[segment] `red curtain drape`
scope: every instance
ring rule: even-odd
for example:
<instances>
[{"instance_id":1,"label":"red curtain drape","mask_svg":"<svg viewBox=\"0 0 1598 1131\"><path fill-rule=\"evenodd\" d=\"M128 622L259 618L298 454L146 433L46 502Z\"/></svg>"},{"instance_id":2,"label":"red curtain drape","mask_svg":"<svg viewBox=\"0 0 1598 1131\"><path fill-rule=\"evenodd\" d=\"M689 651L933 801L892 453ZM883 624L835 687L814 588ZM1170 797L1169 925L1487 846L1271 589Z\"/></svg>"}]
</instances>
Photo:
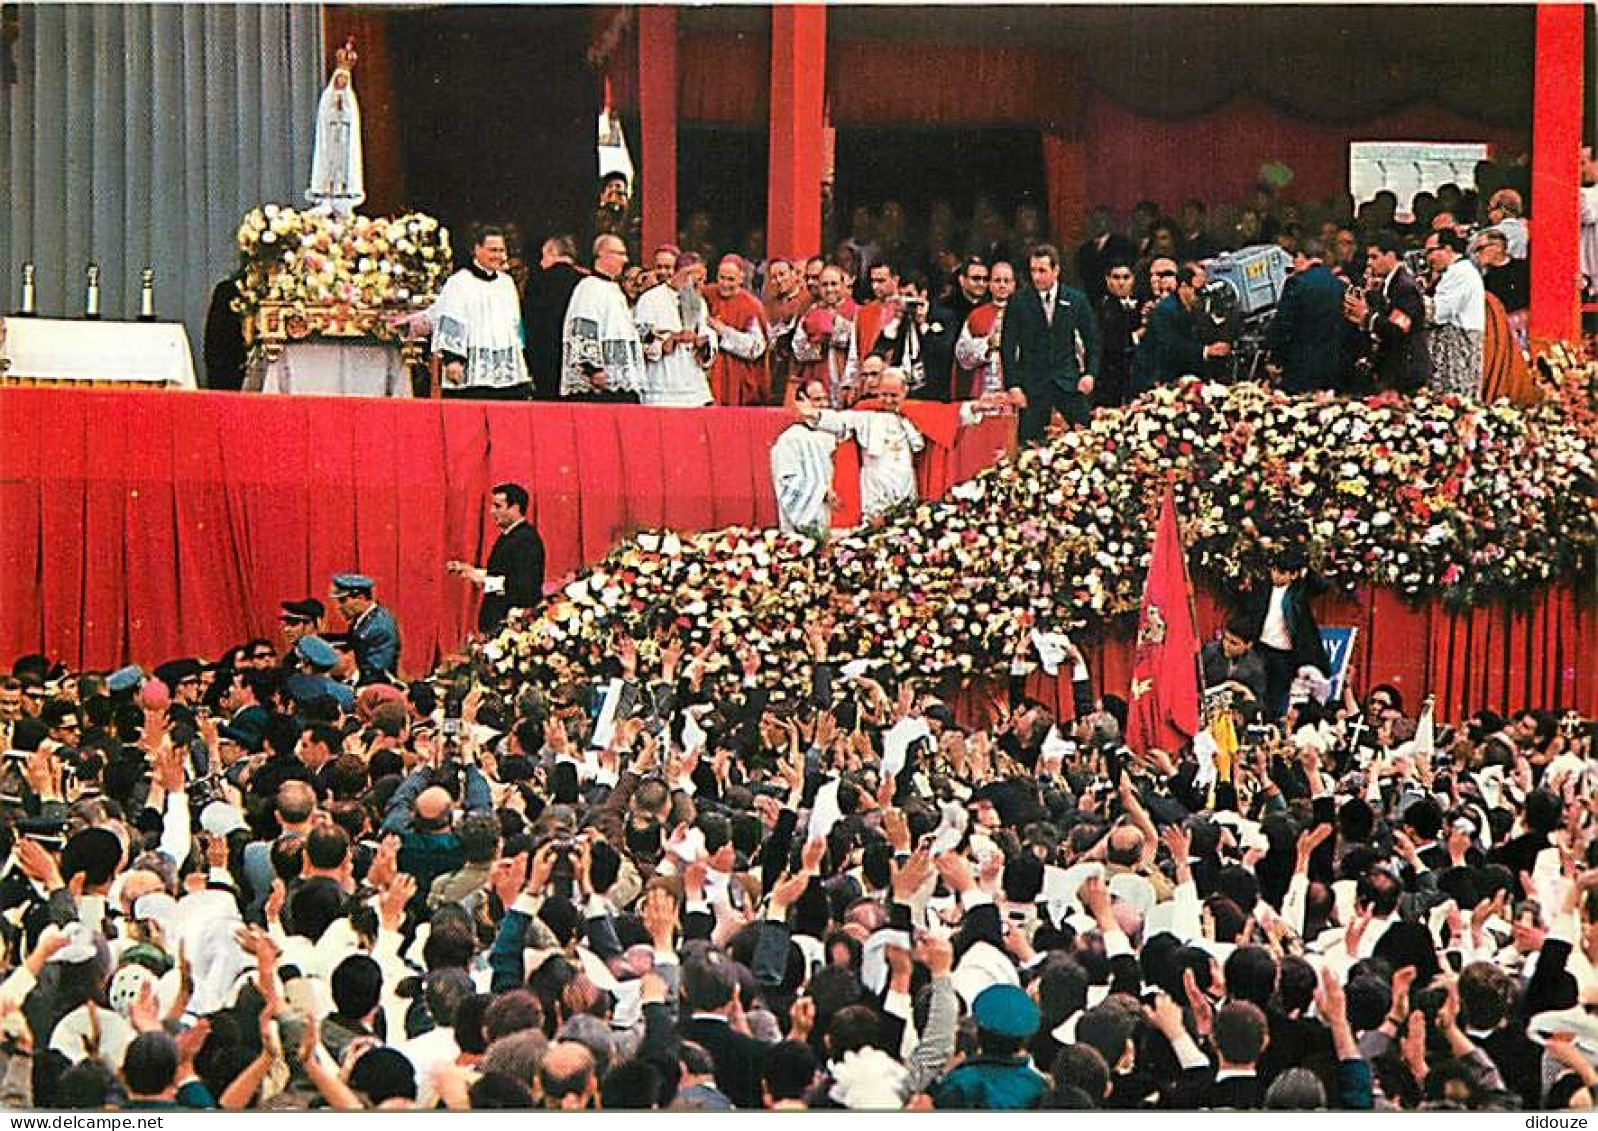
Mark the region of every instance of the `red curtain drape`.
<instances>
[{"instance_id":1,"label":"red curtain drape","mask_svg":"<svg viewBox=\"0 0 1598 1131\"><path fill-rule=\"evenodd\" d=\"M419 673L474 625L474 591L445 576L442 563L453 557L482 560L495 534L485 515L488 490L498 481L521 481L532 493L531 518L545 540L550 580L591 563L635 530L670 526L683 531L776 524L769 460L770 442L793 418L779 409L654 410L623 406L485 404L11 388L0 394L0 611L0 657L40 650L76 667L106 668L131 659L148 667L183 653L213 655L249 636L273 631L279 600L325 595L332 574L353 570L372 576L401 622L406 673ZM1011 421L996 418L959 434L929 423L940 444L921 476L930 496L990 462L1012 441ZM839 485L858 479L839 461Z\"/></svg>"},{"instance_id":2,"label":"red curtain drape","mask_svg":"<svg viewBox=\"0 0 1598 1131\"><path fill-rule=\"evenodd\" d=\"M827 52L827 91L835 125L1017 125L1075 134L1082 114L1080 67L1066 52L1020 46L978 46L940 42L831 41ZM682 122L766 124L769 115L770 37L743 33L684 34L679 43L679 115ZM607 69L615 108L629 112L637 109L636 35L628 37L610 58ZM901 81L903 75L959 76L959 81L937 83Z\"/></svg>"},{"instance_id":3,"label":"red curtain drape","mask_svg":"<svg viewBox=\"0 0 1598 1131\"><path fill-rule=\"evenodd\" d=\"M1484 607L1454 613L1438 605L1410 608L1391 590L1363 589L1350 598L1330 594L1315 603L1317 619L1322 626L1357 628L1353 675L1356 690L1387 682L1399 689L1412 716L1427 693L1436 694L1438 718L1454 723L1481 709L1506 711L1529 707L1579 711L1588 718L1598 712L1598 660L1592 649L1597 628L1593 607L1582 605L1568 586L1547 590L1526 608ZM1113 637L1086 649L1096 694L1127 695L1132 671L1133 640ZM1027 693L1068 718L1072 714L1070 682L1036 673L1027 681ZM1194 596L1200 638L1209 639L1225 624L1226 608L1212 593L1200 589ZM963 704L968 711L982 708L980 696Z\"/></svg>"}]
</instances>

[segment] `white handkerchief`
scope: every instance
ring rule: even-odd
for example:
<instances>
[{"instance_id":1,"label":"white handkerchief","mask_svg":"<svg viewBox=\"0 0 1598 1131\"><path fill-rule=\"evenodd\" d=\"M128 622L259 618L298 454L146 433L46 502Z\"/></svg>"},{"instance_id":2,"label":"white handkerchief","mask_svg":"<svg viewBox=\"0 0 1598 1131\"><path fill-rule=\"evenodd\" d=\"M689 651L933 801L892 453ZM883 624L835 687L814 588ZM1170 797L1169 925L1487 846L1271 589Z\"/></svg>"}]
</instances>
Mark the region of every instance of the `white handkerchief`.
<instances>
[{"instance_id":1,"label":"white handkerchief","mask_svg":"<svg viewBox=\"0 0 1598 1131\"><path fill-rule=\"evenodd\" d=\"M925 719L920 717L908 717L899 721L883 735L883 747L882 772L885 777L894 778L902 771L906 762L909 748L917 741L931 736L931 730Z\"/></svg>"},{"instance_id":2,"label":"white handkerchief","mask_svg":"<svg viewBox=\"0 0 1598 1131\"><path fill-rule=\"evenodd\" d=\"M841 780L834 777L821 786L817 792L811 812L807 835L807 841L825 838L842 817L838 796Z\"/></svg>"},{"instance_id":3,"label":"white handkerchief","mask_svg":"<svg viewBox=\"0 0 1598 1131\"><path fill-rule=\"evenodd\" d=\"M940 804L941 819L930 846L930 852L934 857L953 850L958 846L965 833L969 819L968 813L962 805L952 801Z\"/></svg>"}]
</instances>

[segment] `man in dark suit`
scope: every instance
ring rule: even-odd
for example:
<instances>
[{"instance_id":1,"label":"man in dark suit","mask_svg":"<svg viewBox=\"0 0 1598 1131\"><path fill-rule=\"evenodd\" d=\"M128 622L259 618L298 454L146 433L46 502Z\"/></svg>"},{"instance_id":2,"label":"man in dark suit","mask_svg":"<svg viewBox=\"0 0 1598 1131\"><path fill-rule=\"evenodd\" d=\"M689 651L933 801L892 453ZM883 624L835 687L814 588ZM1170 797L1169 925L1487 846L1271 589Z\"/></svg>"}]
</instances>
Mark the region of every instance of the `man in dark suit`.
<instances>
[{"instance_id":1,"label":"man in dark suit","mask_svg":"<svg viewBox=\"0 0 1598 1131\"><path fill-rule=\"evenodd\" d=\"M1108 208L1100 206L1092 210L1086 222L1090 237L1080 245L1076 253L1077 276L1083 288L1095 302L1106 293L1106 275L1113 263L1133 264L1138 258L1137 248L1131 239L1113 230L1113 218Z\"/></svg>"},{"instance_id":2,"label":"man in dark suit","mask_svg":"<svg viewBox=\"0 0 1598 1131\"><path fill-rule=\"evenodd\" d=\"M730 1021L736 982L729 960L718 951L707 951L700 956L688 959L681 969L681 992L692 1015L680 1023L679 1034L683 1040L696 1042L714 1058L716 1088L741 1109L758 1109L762 1107L762 1070L768 1045L732 1028Z\"/></svg>"},{"instance_id":3,"label":"man in dark suit","mask_svg":"<svg viewBox=\"0 0 1598 1131\"><path fill-rule=\"evenodd\" d=\"M1415 281L1401 261L1402 245L1394 232L1383 231L1368 239L1366 251L1370 275L1376 282L1363 296L1350 294L1344 300L1344 317L1370 335L1370 375L1377 389L1411 394L1425 386L1431 372L1424 302Z\"/></svg>"},{"instance_id":4,"label":"man in dark suit","mask_svg":"<svg viewBox=\"0 0 1598 1131\"><path fill-rule=\"evenodd\" d=\"M1302 550L1290 546L1278 552L1270 567L1270 586L1258 585L1248 595L1246 618L1250 638L1265 661L1267 682L1264 709L1267 719L1279 719L1285 714L1288 694L1298 669L1306 665L1317 668L1323 675L1330 675L1330 662L1309 602L1327 587L1325 581L1310 573Z\"/></svg>"},{"instance_id":5,"label":"man in dark suit","mask_svg":"<svg viewBox=\"0 0 1598 1131\"><path fill-rule=\"evenodd\" d=\"M1013 296L1009 304L1000 348L1005 385L1020 412L1019 439L1022 444L1041 442L1057 409L1071 425L1087 425L1089 418L1089 401L1099 360L1098 334L1087 295L1061 283L1059 253L1052 245L1040 244L1029 259L1033 289Z\"/></svg>"},{"instance_id":6,"label":"man in dark suit","mask_svg":"<svg viewBox=\"0 0 1598 1131\"><path fill-rule=\"evenodd\" d=\"M533 382L535 399L556 401L560 395L564 317L572 294L585 272L575 264L576 250L572 237L563 235L546 238L541 250L540 270L529 279L523 297L523 324L526 334L526 362Z\"/></svg>"},{"instance_id":7,"label":"man in dark suit","mask_svg":"<svg viewBox=\"0 0 1598 1131\"><path fill-rule=\"evenodd\" d=\"M901 369L909 376L911 400L951 401L954 347L964 320L943 307L931 304L926 277L918 272L907 272L900 283L900 305L897 313L884 322L872 352L886 360L888 366Z\"/></svg>"},{"instance_id":8,"label":"man in dark suit","mask_svg":"<svg viewBox=\"0 0 1598 1131\"><path fill-rule=\"evenodd\" d=\"M542 599L545 553L541 538L524 516L530 500L526 489L516 483L501 483L491 490L490 516L501 532L484 567L480 569L455 559L448 563L449 571L483 588L484 594L479 613L478 630L487 635L500 628L511 609L536 607Z\"/></svg>"},{"instance_id":9,"label":"man in dark suit","mask_svg":"<svg viewBox=\"0 0 1598 1131\"><path fill-rule=\"evenodd\" d=\"M1268 333L1272 376L1280 379L1281 388L1288 393L1303 393L1318 390L1342 390L1347 372L1344 347L1352 330L1343 316L1343 304L1346 288L1323 263L1323 244L1314 237L1303 240L1294 260L1294 274L1288 279Z\"/></svg>"},{"instance_id":10,"label":"man in dark suit","mask_svg":"<svg viewBox=\"0 0 1598 1131\"><path fill-rule=\"evenodd\" d=\"M1201 345L1195 313L1207 276L1202 265L1189 261L1178 266L1175 290L1160 300L1151 311L1134 359L1131 395L1136 397L1160 385L1173 383L1186 375L1205 376L1207 358L1227 356L1231 345L1224 341Z\"/></svg>"},{"instance_id":11,"label":"man in dark suit","mask_svg":"<svg viewBox=\"0 0 1598 1131\"><path fill-rule=\"evenodd\" d=\"M1143 328L1142 308L1132 294L1135 280L1130 262L1112 262L1106 268L1096 309L1102 343L1100 368L1091 400L1094 407L1115 407L1126 403L1131 382L1133 357Z\"/></svg>"}]
</instances>

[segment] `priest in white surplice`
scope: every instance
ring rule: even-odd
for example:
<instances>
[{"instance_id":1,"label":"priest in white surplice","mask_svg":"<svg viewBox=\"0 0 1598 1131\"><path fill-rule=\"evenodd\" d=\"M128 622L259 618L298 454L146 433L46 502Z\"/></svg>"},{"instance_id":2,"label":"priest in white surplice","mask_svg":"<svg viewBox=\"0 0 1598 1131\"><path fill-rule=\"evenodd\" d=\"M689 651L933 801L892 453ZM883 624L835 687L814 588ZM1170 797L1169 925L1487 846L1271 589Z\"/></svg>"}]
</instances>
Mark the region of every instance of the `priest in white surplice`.
<instances>
[{"instance_id":1,"label":"priest in white surplice","mask_svg":"<svg viewBox=\"0 0 1598 1131\"><path fill-rule=\"evenodd\" d=\"M709 327L707 307L700 290L706 271L702 260L695 253L685 253L678 259L673 275L641 294L633 313L644 356L644 383L640 396L644 405L687 407L702 407L714 403L706 373L717 352L717 337Z\"/></svg>"},{"instance_id":2,"label":"priest in white surplice","mask_svg":"<svg viewBox=\"0 0 1598 1131\"><path fill-rule=\"evenodd\" d=\"M627 265L627 245L617 236L607 234L597 237L593 246L593 273L578 282L566 310L563 332L561 397L612 401L637 400L645 385L644 360L639 336L626 297L618 282Z\"/></svg>"},{"instance_id":3,"label":"priest in white surplice","mask_svg":"<svg viewBox=\"0 0 1598 1131\"><path fill-rule=\"evenodd\" d=\"M531 387L524 357L524 338L519 295L513 281L504 271L507 255L503 229L483 225L474 234L472 261L446 282L425 319L432 327L432 352L440 357L442 392L446 398L525 400L530 397Z\"/></svg>"},{"instance_id":4,"label":"priest in white surplice","mask_svg":"<svg viewBox=\"0 0 1598 1131\"><path fill-rule=\"evenodd\" d=\"M901 503L914 501L917 497L914 455L925 447L925 439L914 425L900 413L907 389L907 379L901 370L889 368L880 379L876 399L881 406L873 410L830 411L799 406L801 412L814 418L818 428L842 437L852 437L860 448L862 517L868 521Z\"/></svg>"},{"instance_id":5,"label":"priest in white surplice","mask_svg":"<svg viewBox=\"0 0 1598 1131\"><path fill-rule=\"evenodd\" d=\"M800 420L780 433L771 450L772 479L776 494L780 528L787 533L815 535L826 532L830 526L832 511L837 501L833 488L833 459L838 437L817 426L815 415L804 412L807 406L824 407L828 399L827 385L820 380L811 379L795 392L795 405L800 411Z\"/></svg>"}]
</instances>

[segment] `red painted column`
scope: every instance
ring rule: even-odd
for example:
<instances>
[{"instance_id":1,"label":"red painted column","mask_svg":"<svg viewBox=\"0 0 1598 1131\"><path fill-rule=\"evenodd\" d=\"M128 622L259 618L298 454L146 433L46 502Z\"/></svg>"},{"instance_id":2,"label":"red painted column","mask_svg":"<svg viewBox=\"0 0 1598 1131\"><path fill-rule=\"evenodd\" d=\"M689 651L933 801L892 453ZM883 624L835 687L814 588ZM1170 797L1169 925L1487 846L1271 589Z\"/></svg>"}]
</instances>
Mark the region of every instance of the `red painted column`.
<instances>
[{"instance_id":1,"label":"red painted column","mask_svg":"<svg viewBox=\"0 0 1598 1131\"><path fill-rule=\"evenodd\" d=\"M1531 277L1529 336L1538 344L1576 337L1579 326L1577 282L1579 271L1579 155L1583 126L1584 7L1574 3L1538 3L1536 9L1534 90L1531 169L1530 265Z\"/></svg>"},{"instance_id":2,"label":"red painted column","mask_svg":"<svg viewBox=\"0 0 1598 1131\"><path fill-rule=\"evenodd\" d=\"M822 212L821 199L826 52L826 10L818 5L776 5L772 10L772 31L767 252L774 256L790 257L820 253Z\"/></svg>"},{"instance_id":3,"label":"red painted column","mask_svg":"<svg viewBox=\"0 0 1598 1131\"><path fill-rule=\"evenodd\" d=\"M664 242L674 242L677 234L677 138L678 70L677 15L674 5L647 5L639 7L638 59L639 73L639 106L641 138L642 238L641 258L647 263L653 248Z\"/></svg>"}]
</instances>

